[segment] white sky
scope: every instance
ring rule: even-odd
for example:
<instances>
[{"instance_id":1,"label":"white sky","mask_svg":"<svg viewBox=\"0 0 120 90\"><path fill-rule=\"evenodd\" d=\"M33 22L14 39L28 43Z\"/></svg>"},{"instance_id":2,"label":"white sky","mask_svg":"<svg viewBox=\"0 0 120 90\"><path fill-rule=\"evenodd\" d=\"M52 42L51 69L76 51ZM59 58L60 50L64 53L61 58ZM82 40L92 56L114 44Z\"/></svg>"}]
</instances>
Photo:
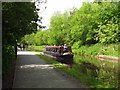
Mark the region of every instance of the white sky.
<instances>
[{"instance_id":1,"label":"white sky","mask_svg":"<svg viewBox=\"0 0 120 90\"><path fill-rule=\"evenodd\" d=\"M43 17L42 21L42 25L49 27L50 22L49 24L50 18L55 11L59 11L63 13L67 10L73 8L73 7L80 8L82 5L82 1L84 0L47 0L47 3L43 5L39 5L42 7L46 7L44 6L48 7L44 10L40 10L42 11L38 14Z\"/></svg>"}]
</instances>

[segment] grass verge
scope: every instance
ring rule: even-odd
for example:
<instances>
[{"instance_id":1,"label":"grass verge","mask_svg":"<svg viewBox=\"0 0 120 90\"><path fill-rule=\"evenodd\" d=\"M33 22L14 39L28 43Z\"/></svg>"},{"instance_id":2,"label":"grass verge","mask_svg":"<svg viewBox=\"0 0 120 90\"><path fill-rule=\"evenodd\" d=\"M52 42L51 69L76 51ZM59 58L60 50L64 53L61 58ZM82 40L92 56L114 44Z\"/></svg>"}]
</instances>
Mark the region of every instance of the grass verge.
<instances>
[{"instance_id":1,"label":"grass verge","mask_svg":"<svg viewBox=\"0 0 120 90\"><path fill-rule=\"evenodd\" d=\"M44 47L46 46L38 46L30 45L32 46L28 46L27 50L30 51L43 52L44 51Z\"/></svg>"}]
</instances>

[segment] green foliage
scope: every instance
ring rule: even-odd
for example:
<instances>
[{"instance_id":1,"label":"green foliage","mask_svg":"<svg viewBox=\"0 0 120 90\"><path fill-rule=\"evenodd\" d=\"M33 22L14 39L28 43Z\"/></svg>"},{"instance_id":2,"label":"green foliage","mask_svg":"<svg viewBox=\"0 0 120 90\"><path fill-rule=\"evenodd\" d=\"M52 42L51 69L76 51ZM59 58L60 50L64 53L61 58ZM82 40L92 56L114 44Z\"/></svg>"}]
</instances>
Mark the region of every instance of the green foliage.
<instances>
[{"instance_id":1,"label":"green foliage","mask_svg":"<svg viewBox=\"0 0 120 90\"><path fill-rule=\"evenodd\" d=\"M48 42L49 36L49 31L40 31L42 30L38 31L35 33L31 33L33 34L26 35L21 39L20 43L24 43L23 42L30 44L28 45L35 45L39 46L40 45L44 45L50 43Z\"/></svg>"},{"instance_id":2,"label":"green foliage","mask_svg":"<svg viewBox=\"0 0 120 90\"><path fill-rule=\"evenodd\" d=\"M29 34L36 31L37 29L37 23L36 23L38 19L37 9L36 8L35 3L29 2L2 2L2 48L3 46L2 51L2 58L3 70L3 74L9 72L9 68L13 67L10 65L15 61L12 61L16 59L17 51L17 41L19 41L24 35ZM25 40L21 41L24 43L25 43Z\"/></svg>"},{"instance_id":3,"label":"green foliage","mask_svg":"<svg viewBox=\"0 0 120 90\"><path fill-rule=\"evenodd\" d=\"M120 13L118 10L118 7L119 3L117 2L105 2L97 3L93 2L95 3L83 3L82 7L78 9L73 8L73 9L66 11L62 14L58 11L54 13L50 20L50 29L43 32L40 31L38 35L38 32L37 32L34 38L35 39L34 44L39 45L47 44L50 45L62 45L65 43L74 47L76 46L76 48L80 47L82 45L89 45L99 43L107 44L116 43L120 42L120 40L119 36L120 32L118 29L119 24L118 26L119 21L118 17Z\"/></svg>"},{"instance_id":4,"label":"green foliage","mask_svg":"<svg viewBox=\"0 0 120 90\"><path fill-rule=\"evenodd\" d=\"M101 25L98 33L99 37L101 43L108 43L106 44L113 43L117 43L119 39L118 38L118 32L119 34L118 28L118 24L112 24L112 22L109 24L105 25Z\"/></svg>"},{"instance_id":5,"label":"green foliage","mask_svg":"<svg viewBox=\"0 0 120 90\"><path fill-rule=\"evenodd\" d=\"M72 47L72 49L79 49L80 47L81 44L82 46L82 42L78 41L79 42L75 42Z\"/></svg>"},{"instance_id":6,"label":"green foliage","mask_svg":"<svg viewBox=\"0 0 120 90\"><path fill-rule=\"evenodd\" d=\"M8 72L12 66L11 66L15 59L15 51L14 46L8 45L3 45L2 50L3 48L2 53L2 66L3 64L2 70L3 76L6 76L6 72L7 74Z\"/></svg>"},{"instance_id":7,"label":"green foliage","mask_svg":"<svg viewBox=\"0 0 120 90\"><path fill-rule=\"evenodd\" d=\"M46 46L28 46L27 50L31 51L35 51L42 52L44 51L44 47Z\"/></svg>"},{"instance_id":8,"label":"green foliage","mask_svg":"<svg viewBox=\"0 0 120 90\"><path fill-rule=\"evenodd\" d=\"M37 24L36 24L38 17L37 11L34 3L26 2L22 3L22 2L17 3L19 2L5 2L3 3L2 4L2 12L3 16L2 14L3 18L2 16L3 30L3 39L4 43L8 43L15 44L12 42L16 42L16 40L18 40L26 34L31 33L36 31ZM28 16L29 14L29 18Z\"/></svg>"},{"instance_id":9,"label":"green foliage","mask_svg":"<svg viewBox=\"0 0 120 90\"><path fill-rule=\"evenodd\" d=\"M64 34L62 32L62 27L64 27L62 19L62 15L58 12L56 13L55 14L55 15L51 17L50 23L53 23L51 24L50 25L50 34L51 32L50 37L51 39L49 40L53 42L50 44L59 45L63 43Z\"/></svg>"},{"instance_id":10,"label":"green foliage","mask_svg":"<svg viewBox=\"0 0 120 90\"><path fill-rule=\"evenodd\" d=\"M102 44L95 44L90 46L85 45L87 46L82 46L79 48L78 49L73 47L72 49L74 50L71 50L75 53L79 53L84 54L96 56L97 55L103 55L114 56L118 57L118 51L119 53L118 46L120 45L116 44L110 44L106 45Z\"/></svg>"}]
</instances>

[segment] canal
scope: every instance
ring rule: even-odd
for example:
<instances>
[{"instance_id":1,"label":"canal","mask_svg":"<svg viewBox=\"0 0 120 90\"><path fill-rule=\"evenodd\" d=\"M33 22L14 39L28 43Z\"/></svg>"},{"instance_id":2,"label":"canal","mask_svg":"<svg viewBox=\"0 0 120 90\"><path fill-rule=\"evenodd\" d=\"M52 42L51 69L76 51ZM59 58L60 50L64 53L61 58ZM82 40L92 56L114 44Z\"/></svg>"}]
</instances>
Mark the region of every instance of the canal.
<instances>
[{"instance_id":1,"label":"canal","mask_svg":"<svg viewBox=\"0 0 120 90\"><path fill-rule=\"evenodd\" d=\"M112 88L117 88L118 86L118 75L120 75L120 72L118 68L118 62L114 62L106 61L104 59L104 61L96 59L95 57L81 54L76 54L75 53L74 58L75 65L72 66L77 66L78 72L81 73L81 77L85 78L83 80L83 81L89 84L90 84L90 86L98 87L103 88L101 87Z\"/></svg>"}]
</instances>

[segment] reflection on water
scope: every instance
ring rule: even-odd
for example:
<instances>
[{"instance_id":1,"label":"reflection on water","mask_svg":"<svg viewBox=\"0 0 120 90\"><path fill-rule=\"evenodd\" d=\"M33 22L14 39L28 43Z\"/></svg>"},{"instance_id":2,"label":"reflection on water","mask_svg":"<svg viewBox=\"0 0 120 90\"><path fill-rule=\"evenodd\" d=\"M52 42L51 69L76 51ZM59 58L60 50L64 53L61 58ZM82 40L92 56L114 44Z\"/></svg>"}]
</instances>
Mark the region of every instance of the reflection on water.
<instances>
[{"instance_id":1,"label":"reflection on water","mask_svg":"<svg viewBox=\"0 0 120 90\"><path fill-rule=\"evenodd\" d=\"M87 77L86 78L90 77L88 78L93 78L97 80L106 84L106 85L110 85L112 87L118 87L118 64L113 62L104 61L98 60L95 58L88 56L78 55L74 55L74 62L79 65L79 72L82 73L83 73L83 75L89 76Z\"/></svg>"},{"instance_id":2,"label":"reflection on water","mask_svg":"<svg viewBox=\"0 0 120 90\"><path fill-rule=\"evenodd\" d=\"M88 69L91 73L91 76L96 77L98 76L99 69L100 68L94 65L94 64L83 61L82 61L80 65L82 73L86 73L87 74Z\"/></svg>"}]
</instances>

